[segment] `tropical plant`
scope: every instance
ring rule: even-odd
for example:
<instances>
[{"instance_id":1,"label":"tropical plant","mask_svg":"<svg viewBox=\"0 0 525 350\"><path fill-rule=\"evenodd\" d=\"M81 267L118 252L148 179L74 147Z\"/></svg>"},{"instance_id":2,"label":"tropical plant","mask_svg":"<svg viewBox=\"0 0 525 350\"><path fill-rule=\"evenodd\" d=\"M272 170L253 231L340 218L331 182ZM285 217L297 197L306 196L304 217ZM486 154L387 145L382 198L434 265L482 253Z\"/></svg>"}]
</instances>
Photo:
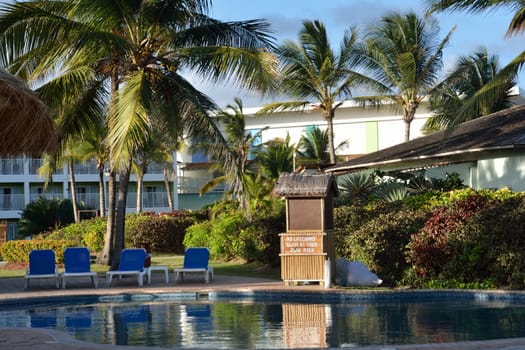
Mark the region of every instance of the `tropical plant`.
<instances>
[{"instance_id":1,"label":"tropical plant","mask_svg":"<svg viewBox=\"0 0 525 350\"><path fill-rule=\"evenodd\" d=\"M165 123L169 125L182 125L190 136L206 134L212 140L219 132L210 121L208 111L217 107L210 99L195 88L181 74L182 70L195 72L207 80L228 80L233 77L243 87L264 89L273 81L276 61L270 51L272 46L267 23L257 20L222 23L207 16L211 1L199 0L183 0L176 2L166 0L136 1L115 0L110 2L97 0L55 1L40 1L3 4L0 15L0 40L7 54L1 57L4 66L34 81L43 82L38 94L57 101L54 107L68 101L66 96L85 96L86 86L95 85L104 90L109 89L107 105L108 146L110 150L108 204L108 231L101 261L106 262L113 256L112 265L116 265L124 244L125 213L127 190L133 153L143 144L149 134L151 122L153 118L178 119L184 123ZM90 125L85 113L70 113L63 122L64 130L80 133ZM119 173L119 194L116 198L116 177Z\"/></svg>"},{"instance_id":2,"label":"tropical plant","mask_svg":"<svg viewBox=\"0 0 525 350\"><path fill-rule=\"evenodd\" d=\"M191 148L207 153L213 163L210 168L210 172L219 172L224 175L216 177L204 185L200 191L201 194L207 192L217 185L223 182L227 183L229 187L228 195L230 200L233 199L237 201L240 209L248 217L250 217L249 193L247 190L247 184L250 177L254 176L253 171L249 169L249 163L250 151L254 147L254 143L261 135L264 129L259 130L252 134L245 129L246 125L242 102L239 98L235 98L235 105L229 104L226 109L219 112L216 117L217 123L219 123L224 127L225 137L221 139L221 143L211 143L205 142L197 143Z\"/></svg>"},{"instance_id":3,"label":"tropical plant","mask_svg":"<svg viewBox=\"0 0 525 350\"><path fill-rule=\"evenodd\" d=\"M327 129L321 129L317 126L313 126L307 130L306 135L302 135L299 141L297 149L297 154L299 155L297 162L303 165L309 165L314 164L319 167L326 165L331 164L330 155L330 137ZM336 151L347 147L348 141L344 141L335 147Z\"/></svg>"},{"instance_id":4,"label":"tropical plant","mask_svg":"<svg viewBox=\"0 0 525 350\"><path fill-rule=\"evenodd\" d=\"M402 111L402 118L405 125L404 140L408 141L410 137L410 127L418 107L422 101L431 91L435 85L442 67L442 57L443 51L454 29L449 32L442 40L438 40L439 28L436 20L430 17L420 18L413 11L406 14L394 12L383 18L367 32L363 49L364 67L375 83L369 85L378 94L370 96L358 96L358 100L365 105L369 103L375 105L388 104Z\"/></svg>"},{"instance_id":5,"label":"tropical plant","mask_svg":"<svg viewBox=\"0 0 525 350\"><path fill-rule=\"evenodd\" d=\"M23 236L30 236L40 234L53 229L67 225L74 222L73 206L69 199L48 199L44 197L39 197L36 201L30 202L22 212L19 222L19 234Z\"/></svg>"},{"instance_id":6,"label":"tropical plant","mask_svg":"<svg viewBox=\"0 0 525 350\"><path fill-rule=\"evenodd\" d=\"M475 13L492 10L498 8L508 8L512 11L515 11L507 30L507 37L517 34L521 34L525 29L525 6L522 1L514 0L495 0L491 1L481 0L426 0L427 8L429 13L444 11L455 11L464 10ZM502 89L509 77L515 77L525 63L525 51L524 50L503 68L499 72L491 82L485 85L475 93L474 97L465 102L460 112L463 114L470 110L474 109L478 101L489 100Z\"/></svg>"},{"instance_id":7,"label":"tropical plant","mask_svg":"<svg viewBox=\"0 0 525 350\"><path fill-rule=\"evenodd\" d=\"M377 185L374 176L370 174L363 172L357 173L352 173L341 176L338 179L338 187L343 196L347 197L351 199L353 204L358 205L362 205L366 204L370 196L373 192Z\"/></svg>"},{"instance_id":8,"label":"tropical plant","mask_svg":"<svg viewBox=\"0 0 525 350\"><path fill-rule=\"evenodd\" d=\"M253 153L256 161L259 168L266 178L273 180L275 180L284 172L292 172L294 164L294 155L296 151L295 145L290 145L290 137L288 133L285 139L274 139L266 142L259 148L254 150Z\"/></svg>"},{"instance_id":9,"label":"tropical plant","mask_svg":"<svg viewBox=\"0 0 525 350\"><path fill-rule=\"evenodd\" d=\"M482 99L475 94L498 75L501 69L497 56L489 55L486 48L481 48L468 57L460 57L454 68L448 75L443 82L439 84L430 96L430 103L433 114L425 123L423 128L426 133L453 127L459 123L508 108L513 105L510 93L512 88L516 83L514 75L509 76L502 81L495 93ZM464 104L470 106L469 110L463 109ZM475 98L477 102L467 101Z\"/></svg>"},{"instance_id":10,"label":"tropical plant","mask_svg":"<svg viewBox=\"0 0 525 350\"><path fill-rule=\"evenodd\" d=\"M344 33L339 52L334 52L330 44L324 24L319 21L305 20L299 34L299 44L292 41L286 41L276 50L282 64L282 80L281 89L284 94L298 99L294 101L272 103L265 106L260 110L259 114L282 110L299 110L312 107L316 110L320 110L324 119L327 123L329 163L333 164L337 161L334 143L333 122L337 108L341 106L343 100L352 96L352 89L360 85L361 81L368 79L353 68L357 65L358 56L354 54L355 48L358 41L358 31L354 28L350 28Z\"/></svg>"},{"instance_id":11,"label":"tropical plant","mask_svg":"<svg viewBox=\"0 0 525 350\"><path fill-rule=\"evenodd\" d=\"M136 209L137 213L142 213L143 191L143 179L148 170L149 165L156 163L163 166L164 177L166 177L167 167L173 167L172 155L171 154L178 146L171 147L170 145L174 144L177 145L179 141L171 139L169 141L165 132L163 135L163 130L154 128L146 141L139 147L135 153L133 160L132 171L135 173L137 186ZM168 184L166 195L170 197L169 185ZM171 203L171 208L174 206Z\"/></svg>"}]
</instances>

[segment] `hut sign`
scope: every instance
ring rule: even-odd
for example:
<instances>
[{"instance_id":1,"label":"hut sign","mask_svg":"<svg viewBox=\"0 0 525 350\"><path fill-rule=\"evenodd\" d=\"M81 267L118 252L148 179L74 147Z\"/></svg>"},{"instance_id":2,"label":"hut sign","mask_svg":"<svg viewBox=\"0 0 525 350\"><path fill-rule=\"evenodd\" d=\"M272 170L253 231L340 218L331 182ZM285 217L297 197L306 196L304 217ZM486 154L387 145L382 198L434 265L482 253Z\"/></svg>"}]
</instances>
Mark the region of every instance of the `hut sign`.
<instances>
[{"instance_id":1,"label":"hut sign","mask_svg":"<svg viewBox=\"0 0 525 350\"><path fill-rule=\"evenodd\" d=\"M301 234L285 235L281 235L281 239L282 255L294 255L323 254L323 234Z\"/></svg>"}]
</instances>

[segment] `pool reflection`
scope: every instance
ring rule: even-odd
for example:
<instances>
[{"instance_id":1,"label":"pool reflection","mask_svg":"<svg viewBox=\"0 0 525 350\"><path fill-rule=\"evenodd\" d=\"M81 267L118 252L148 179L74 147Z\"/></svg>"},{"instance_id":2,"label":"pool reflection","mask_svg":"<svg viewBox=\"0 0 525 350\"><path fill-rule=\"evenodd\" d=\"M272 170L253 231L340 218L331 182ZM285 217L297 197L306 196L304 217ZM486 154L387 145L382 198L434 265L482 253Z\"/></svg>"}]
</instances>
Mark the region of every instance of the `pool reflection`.
<instances>
[{"instance_id":1,"label":"pool reflection","mask_svg":"<svg viewBox=\"0 0 525 350\"><path fill-rule=\"evenodd\" d=\"M78 339L96 343L124 345L188 348L316 348L406 344L525 337L525 306L521 304L470 301L464 300L429 302L393 302L325 304L289 303L256 303L245 301L203 301L155 302L113 302L83 305L59 306L45 305L38 307L0 309L0 327L42 327L56 329L70 333Z\"/></svg>"}]
</instances>

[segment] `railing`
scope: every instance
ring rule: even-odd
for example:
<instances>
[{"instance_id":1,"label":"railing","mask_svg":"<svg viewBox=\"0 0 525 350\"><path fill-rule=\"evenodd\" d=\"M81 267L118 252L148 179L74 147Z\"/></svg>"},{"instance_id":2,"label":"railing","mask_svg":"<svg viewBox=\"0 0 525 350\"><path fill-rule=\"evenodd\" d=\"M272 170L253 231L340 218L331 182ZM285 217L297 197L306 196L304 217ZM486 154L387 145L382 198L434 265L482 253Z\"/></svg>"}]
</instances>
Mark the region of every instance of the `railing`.
<instances>
[{"instance_id":1,"label":"railing","mask_svg":"<svg viewBox=\"0 0 525 350\"><path fill-rule=\"evenodd\" d=\"M169 206L167 197L166 192L143 192L142 197L142 208L160 208ZM127 199L126 208L136 208L137 194L136 192L128 192Z\"/></svg>"},{"instance_id":2,"label":"railing","mask_svg":"<svg viewBox=\"0 0 525 350\"><path fill-rule=\"evenodd\" d=\"M201 187L210 181L210 178L182 177L178 177L178 193L199 193ZM225 183L221 183L214 187L210 192L216 193L217 192L224 192L227 187Z\"/></svg>"},{"instance_id":3,"label":"railing","mask_svg":"<svg viewBox=\"0 0 525 350\"><path fill-rule=\"evenodd\" d=\"M76 197L77 199L77 203L82 204L83 204L84 207L89 208L99 208L99 193L97 192L88 192L84 193L77 193Z\"/></svg>"},{"instance_id":4,"label":"railing","mask_svg":"<svg viewBox=\"0 0 525 350\"><path fill-rule=\"evenodd\" d=\"M0 197L0 210L4 211L17 210L23 210L25 207L24 199L24 195L22 194L1 194Z\"/></svg>"},{"instance_id":5,"label":"railing","mask_svg":"<svg viewBox=\"0 0 525 350\"><path fill-rule=\"evenodd\" d=\"M76 174L82 175L91 174L99 174L99 170L96 163L93 161L88 161L84 163L75 163L73 167L75 175Z\"/></svg>"},{"instance_id":6,"label":"railing","mask_svg":"<svg viewBox=\"0 0 525 350\"><path fill-rule=\"evenodd\" d=\"M47 193L31 193L30 196L30 201L36 201L39 197L43 197L47 199L63 199L64 197L62 193L54 193L51 192Z\"/></svg>"},{"instance_id":7,"label":"railing","mask_svg":"<svg viewBox=\"0 0 525 350\"><path fill-rule=\"evenodd\" d=\"M149 164L147 168L147 173L152 174L162 174L163 172L164 167L159 164L154 162L154 163Z\"/></svg>"},{"instance_id":8,"label":"railing","mask_svg":"<svg viewBox=\"0 0 525 350\"><path fill-rule=\"evenodd\" d=\"M1 158L0 161L0 174L3 175L19 175L23 174L24 170L24 167L23 158Z\"/></svg>"},{"instance_id":9,"label":"railing","mask_svg":"<svg viewBox=\"0 0 525 350\"><path fill-rule=\"evenodd\" d=\"M39 169L43 164L44 163L42 158L30 158L29 161L29 174L36 175L34 174L38 174ZM54 171L53 174L59 174L63 172L63 169L58 169Z\"/></svg>"}]
</instances>

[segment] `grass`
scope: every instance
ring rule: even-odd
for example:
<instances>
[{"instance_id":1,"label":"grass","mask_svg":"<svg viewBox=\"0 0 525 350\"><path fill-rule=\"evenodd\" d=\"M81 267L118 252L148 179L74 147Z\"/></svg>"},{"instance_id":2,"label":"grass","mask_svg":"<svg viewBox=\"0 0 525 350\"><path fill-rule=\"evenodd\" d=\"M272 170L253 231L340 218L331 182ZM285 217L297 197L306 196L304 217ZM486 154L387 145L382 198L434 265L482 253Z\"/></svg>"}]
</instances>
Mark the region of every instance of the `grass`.
<instances>
[{"instance_id":1,"label":"grass","mask_svg":"<svg viewBox=\"0 0 525 350\"><path fill-rule=\"evenodd\" d=\"M269 278L279 280L280 278L280 271L277 269L272 269L264 268L256 264L247 264L243 261L232 261L228 262L216 261L210 261L210 265L213 266L215 274L221 275ZM170 271L183 265L183 256L178 255L174 256L154 256L152 259L152 265L166 265ZM19 277L23 277L25 274L25 268L23 267L11 269L5 269L0 267L0 278ZM92 264L91 267L93 271L103 274L108 270L108 266L97 264Z\"/></svg>"}]
</instances>

